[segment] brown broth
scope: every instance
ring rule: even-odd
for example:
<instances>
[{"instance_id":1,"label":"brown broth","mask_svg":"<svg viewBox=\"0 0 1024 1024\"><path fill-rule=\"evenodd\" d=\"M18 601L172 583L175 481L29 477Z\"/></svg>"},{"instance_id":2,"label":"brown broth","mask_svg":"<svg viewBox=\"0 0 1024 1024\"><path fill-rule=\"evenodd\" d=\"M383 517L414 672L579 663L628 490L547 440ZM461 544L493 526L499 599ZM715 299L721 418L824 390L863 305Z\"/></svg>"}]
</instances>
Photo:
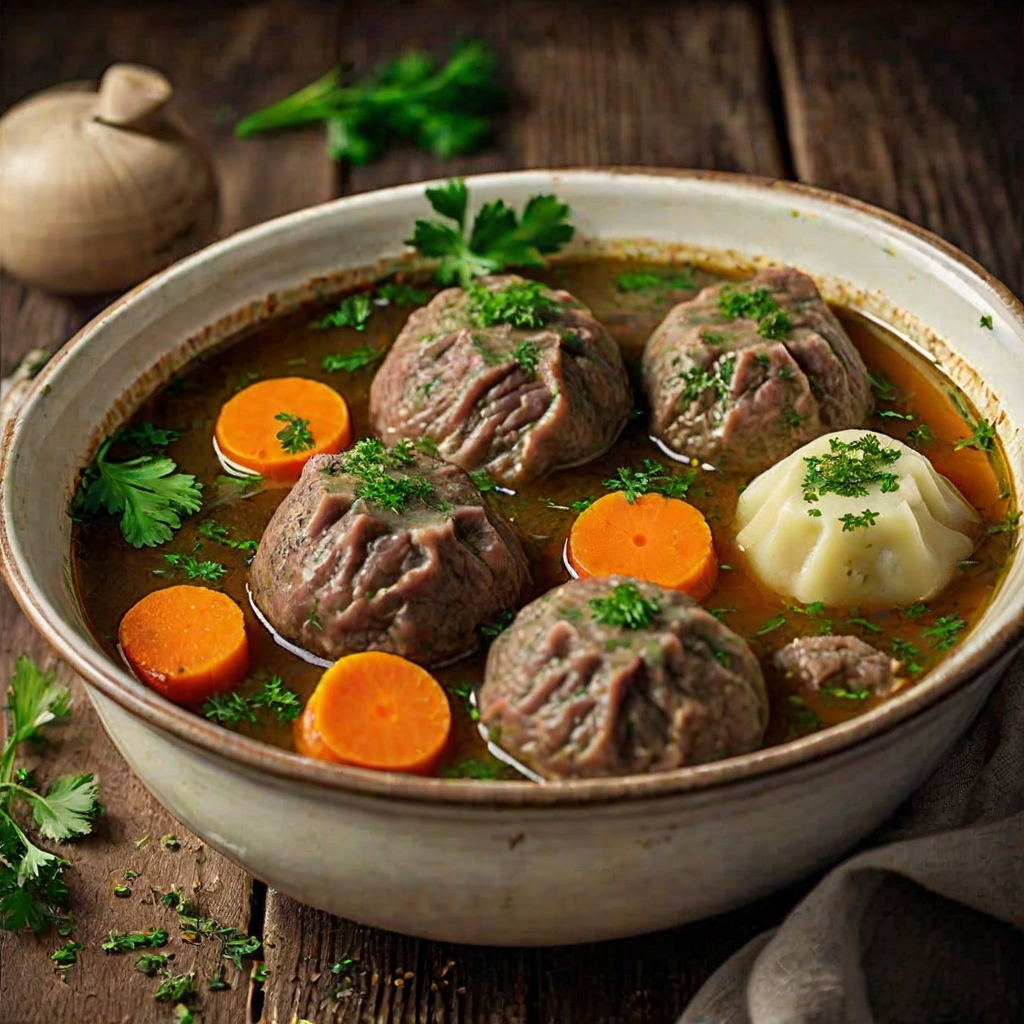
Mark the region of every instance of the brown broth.
<instances>
[{"instance_id":1,"label":"brown broth","mask_svg":"<svg viewBox=\"0 0 1024 1024\"><path fill-rule=\"evenodd\" d=\"M123 540L116 517L99 517L75 526L73 566L81 603L102 645L115 658L117 626L127 610L149 592L182 580L153 575L167 567L165 553L188 553L197 545L202 558L221 562L229 570L216 587L233 597L245 611L253 669L277 674L305 700L322 672L277 645L252 614L246 594L246 554L204 539L197 532L201 521L214 518L239 539L258 539L286 490L266 487L247 493L226 480L210 444L219 407L240 387L255 380L296 374L329 383L347 398L355 438L368 434L368 392L376 365L349 374L324 372L320 362L326 354L391 344L410 311L392 306L375 311L364 333L352 329L310 330L308 325L323 309L303 310L266 322L192 363L188 371L148 401L134 419L182 432L167 454L203 484L204 509L187 520L171 542L159 548L134 549ZM722 567L714 592L702 603L748 641L765 668L772 702L767 745L854 717L879 702L792 692L770 669L770 655L794 637L818 632L827 618L835 632L850 632L887 651L894 637L918 646L922 671L929 671L945 656L924 633L940 615L959 615L970 626L977 621L1002 577L1012 549L1012 533L983 531L976 551L957 579L917 617L896 609L882 611L828 610L820 617L810 617L779 596L764 590L748 572L730 534L737 498L747 479L703 471L688 495L710 521ZM933 365L885 330L847 309L836 310L869 367L898 385L900 396L879 408L915 417L911 420L875 415L863 426L903 439L923 418L931 428L935 440L923 450L980 511L988 527L1004 519L1011 503L1002 453L954 447L969 432L950 395L970 409L969 403ZM620 466L638 466L645 457L670 464L645 433L645 415L634 418L611 451L595 461L523 487L516 495L490 494L487 499L516 527L531 557L538 594L567 579L561 554L574 515L551 506L603 493L602 482ZM634 371L647 336L671 306L694 293L622 294L612 280L622 272L655 268L651 264L600 259L563 263L537 277L569 290L590 306L621 344L628 366ZM448 771L465 774L467 759L495 777L517 777L490 758L467 709L465 697L482 677L485 651L434 673L451 695L456 724ZM238 730L288 749L293 749L290 727L264 722ZM694 270L699 287L724 277L702 267Z\"/></svg>"}]
</instances>

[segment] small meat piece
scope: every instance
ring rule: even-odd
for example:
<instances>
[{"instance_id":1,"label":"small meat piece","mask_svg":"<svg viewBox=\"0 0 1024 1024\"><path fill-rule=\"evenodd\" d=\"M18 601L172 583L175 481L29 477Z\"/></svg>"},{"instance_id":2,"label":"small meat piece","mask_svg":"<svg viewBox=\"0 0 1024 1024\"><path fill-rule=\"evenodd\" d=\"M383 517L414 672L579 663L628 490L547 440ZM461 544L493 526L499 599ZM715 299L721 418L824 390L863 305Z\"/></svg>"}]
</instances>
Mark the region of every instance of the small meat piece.
<instances>
[{"instance_id":1,"label":"small meat piece","mask_svg":"<svg viewBox=\"0 0 1024 1024\"><path fill-rule=\"evenodd\" d=\"M584 463L604 453L615 441L626 422L633 401L619 346L584 306L565 290L541 289L549 306L533 327L516 327L506 321L482 327L473 311L472 290L453 288L440 292L428 305L412 313L373 381L370 396L370 417L375 432L391 445L401 439L429 438L437 444L440 456L468 471L482 469L497 483L511 488L557 469ZM522 278L509 275L482 279L477 286L495 293L526 284Z\"/></svg>"},{"instance_id":2,"label":"small meat piece","mask_svg":"<svg viewBox=\"0 0 1024 1024\"><path fill-rule=\"evenodd\" d=\"M885 697L897 689L906 681L902 673L902 663L854 636L814 636L797 638L775 653L773 660L775 667L789 680L812 690L840 689L850 693L861 693L867 689L874 696Z\"/></svg>"},{"instance_id":3,"label":"small meat piece","mask_svg":"<svg viewBox=\"0 0 1024 1024\"><path fill-rule=\"evenodd\" d=\"M673 308L649 339L643 357L644 384L652 411L652 432L670 448L686 456L738 472L757 474L821 434L862 425L873 409L873 398L865 366L856 348L810 278L792 268L765 270L741 285L719 284L703 289L696 298Z\"/></svg>"},{"instance_id":4,"label":"small meat piece","mask_svg":"<svg viewBox=\"0 0 1024 1024\"><path fill-rule=\"evenodd\" d=\"M521 543L509 525L488 509L478 489L463 470L415 451L408 443L385 457L396 463L385 470L389 479L411 481L414 490L397 511L358 496L366 479L346 470L347 460L371 450L385 450L375 439L366 439L350 454L313 456L306 465L297 484L277 508L262 537L250 569L253 600L274 629L284 638L332 661L355 651L376 650L397 654L425 666L435 666L471 652L478 644L478 627L515 608L529 585L529 568Z\"/></svg>"},{"instance_id":5,"label":"small meat piece","mask_svg":"<svg viewBox=\"0 0 1024 1024\"><path fill-rule=\"evenodd\" d=\"M685 594L629 578L616 576L568 581L525 607L491 647L478 702L481 718L493 741L545 779L616 776L673 769L751 751L760 744L768 719L768 702L760 666L745 642ZM655 601L658 610L637 628L606 624L594 606L626 584L636 588L644 601Z\"/></svg>"}]
</instances>

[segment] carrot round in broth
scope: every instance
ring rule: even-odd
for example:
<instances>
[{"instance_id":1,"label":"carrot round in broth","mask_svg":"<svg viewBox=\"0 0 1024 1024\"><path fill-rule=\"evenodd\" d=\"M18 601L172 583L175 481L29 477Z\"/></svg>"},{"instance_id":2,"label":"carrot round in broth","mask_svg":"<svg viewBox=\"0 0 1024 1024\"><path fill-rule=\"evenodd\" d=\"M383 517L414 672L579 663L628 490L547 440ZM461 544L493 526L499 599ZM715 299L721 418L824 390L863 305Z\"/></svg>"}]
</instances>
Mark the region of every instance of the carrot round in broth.
<instances>
[{"instance_id":1,"label":"carrot round in broth","mask_svg":"<svg viewBox=\"0 0 1024 1024\"><path fill-rule=\"evenodd\" d=\"M289 377L257 382L237 393L222 406L215 425L215 441L221 455L232 465L274 481L291 482L297 479L309 458L318 454L334 454L348 447L351 442L351 424L348 406L343 397L327 385L307 378Z\"/></svg>"},{"instance_id":2,"label":"carrot round in broth","mask_svg":"<svg viewBox=\"0 0 1024 1024\"><path fill-rule=\"evenodd\" d=\"M570 532L566 553L569 564L580 577L626 575L683 591L699 601L710 593L717 579L718 567L710 528L701 511L684 501L652 493L641 495L630 504L623 492L614 492L601 498L578 516Z\"/></svg>"},{"instance_id":3,"label":"carrot round in broth","mask_svg":"<svg viewBox=\"0 0 1024 1024\"><path fill-rule=\"evenodd\" d=\"M138 677L171 701L185 705L198 705L211 696L236 687L246 678L249 666L249 654L242 610L229 596L203 587L180 585L153 592L140 600L122 618L119 628L119 641L125 657Z\"/></svg>"},{"instance_id":4,"label":"carrot round in broth","mask_svg":"<svg viewBox=\"0 0 1024 1024\"><path fill-rule=\"evenodd\" d=\"M451 728L451 709L444 689L424 668L395 655L374 650L346 656L326 670L295 729L296 747L306 755L372 769L427 775L436 770L448 745ZM332 756L324 758L325 747Z\"/></svg>"}]
</instances>

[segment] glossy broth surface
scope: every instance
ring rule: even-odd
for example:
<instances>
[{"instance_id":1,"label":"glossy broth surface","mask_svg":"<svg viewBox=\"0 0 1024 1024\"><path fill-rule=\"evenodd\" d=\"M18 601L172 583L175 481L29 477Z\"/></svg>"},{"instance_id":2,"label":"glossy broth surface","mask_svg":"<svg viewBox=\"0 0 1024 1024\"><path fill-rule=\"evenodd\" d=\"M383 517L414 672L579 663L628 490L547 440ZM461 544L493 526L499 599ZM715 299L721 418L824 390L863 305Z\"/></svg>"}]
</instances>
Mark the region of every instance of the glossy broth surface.
<instances>
[{"instance_id":1,"label":"glossy broth surface","mask_svg":"<svg viewBox=\"0 0 1024 1024\"><path fill-rule=\"evenodd\" d=\"M958 615L968 626L955 637L959 641L978 619L999 582L1012 549L1013 532L999 527L1011 506L1006 469L999 452L955 446L971 433L955 403L976 418L967 401L935 366L895 337L852 311L835 310L882 388L877 412L863 426L904 440L925 421L933 440L920 448L961 490L986 521L976 550L950 585L922 611L829 609L815 616L757 584L733 542L732 523L738 496L749 479L701 469L688 497L709 519L722 569L716 587L703 604L749 642L765 671L772 702L768 746L863 713L879 701L794 692L770 671L771 654L795 637L827 631L853 634L888 652L894 639L916 646L917 679L947 654L927 632L941 616ZM165 554L197 552L197 557L221 562L229 570L214 586L230 595L245 611L253 670L277 674L305 700L323 671L280 647L254 617L246 592L248 555L202 538L198 524L210 518L229 528L232 538L258 540L286 489L262 486L246 490L224 477L211 443L218 410L236 391L259 379L300 375L328 383L346 397L355 439L369 434L368 391L378 363L352 373L324 371L323 356L363 347L384 348L397 336L410 309L376 307L364 332L348 328L312 330L310 324L335 302L268 321L195 362L142 408L132 422L146 421L182 433L166 450L182 472L193 473L203 486L204 505L165 546L137 550L126 544L115 517L98 517L75 526L73 566L80 599L98 637L115 659L118 624L128 609L150 591L184 581L154 574L169 569ZM649 269L665 273L666 266L598 259L560 264L537 276L551 285L566 288L590 307L621 345L634 385L636 412L614 449L595 461L524 486L516 494L490 493L487 500L518 530L532 562L536 595L568 579L561 554L575 515L565 507L577 500L606 493L601 482L622 467L639 467L646 457L682 473L648 437L637 364L647 337L670 307L723 275L691 267L694 289L626 292L616 286L617 275ZM486 640L478 654L434 673L450 694L455 715L455 739L444 774L513 778L517 774L492 759L477 731L468 698L473 686L482 681ZM239 730L293 750L290 726L262 723ZM137 454L128 447L111 453L113 460Z\"/></svg>"}]
</instances>

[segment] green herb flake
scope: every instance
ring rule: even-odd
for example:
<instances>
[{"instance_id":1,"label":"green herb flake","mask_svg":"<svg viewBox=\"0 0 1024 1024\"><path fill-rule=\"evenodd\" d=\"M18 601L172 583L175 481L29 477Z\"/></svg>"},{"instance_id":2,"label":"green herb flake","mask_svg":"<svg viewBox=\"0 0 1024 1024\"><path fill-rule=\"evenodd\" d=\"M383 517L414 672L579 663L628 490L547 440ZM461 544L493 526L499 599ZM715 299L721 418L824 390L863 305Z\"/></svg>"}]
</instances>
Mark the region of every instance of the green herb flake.
<instances>
[{"instance_id":1,"label":"green herb flake","mask_svg":"<svg viewBox=\"0 0 1024 1024\"><path fill-rule=\"evenodd\" d=\"M69 969L77 963L77 953L83 950L85 947L83 943L68 941L60 948L54 951L49 957L55 964L59 970L64 971Z\"/></svg>"},{"instance_id":2,"label":"green herb flake","mask_svg":"<svg viewBox=\"0 0 1024 1024\"><path fill-rule=\"evenodd\" d=\"M195 1000L197 992L194 982L194 971L180 975L170 975L163 980L154 994L154 999L159 1002L167 1002L185 1004Z\"/></svg>"},{"instance_id":3,"label":"green herb flake","mask_svg":"<svg viewBox=\"0 0 1024 1024\"><path fill-rule=\"evenodd\" d=\"M754 636L763 636L785 626L787 618L784 614L780 613L772 617L759 628L754 631Z\"/></svg>"},{"instance_id":4,"label":"green herb flake","mask_svg":"<svg viewBox=\"0 0 1024 1024\"><path fill-rule=\"evenodd\" d=\"M380 284L374 292L374 303L380 305L393 305L399 307L413 307L422 305L428 302L432 296L432 292L426 289L418 288L405 283L391 281Z\"/></svg>"},{"instance_id":5,"label":"green herb flake","mask_svg":"<svg viewBox=\"0 0 1024 1024\"><path fill-rule=\"evenodd\" d=\"M851 513L847 513L837 519L842 523L842 532L852 532L858 529L865 529L874 526L880 514L869 509L865 509L858 515Z\"/></svg>"},{"instance_id":6,"label":"green herb flake","mask_svg":"<svg viewBox=\"0 0 1024 1024\"><path fill-rule=\"evenodd\" d=\"M612 278L615 289L623 293L663 292L675 290L692 290L698 287L692 267L685 267L678 270L655 271L649 270L619 273Z\"/></svg>"},{"instance_id":7,"label":"green herb flake","mask_svg":"<svg viewBox=\"0 0 1024 1024\"><path fill-rule=\"evenodd\" d=\"M928 447L933 441L933 435L930 427L925 423L921 423L909 431L907 435L907 441L912 444L918 447Z\"/></svg>"},{"instance_id":8,"label":"green herb flake","mask_svg":"<svg viewBox=\"0 0 1024 1024\"><path fill-rule=\"evenodd\" d=\"M807 510L807 515L810 517L822 517L822 511L818 508L813 508L813 507Z\"/></svg>"},{"instance_id":9,"label":"green herb flake","mask_svg":"<svg viewBox=\"0 0 1024 1024\"><path fill-rule=\"evenodd\" d=\"M303 704L298 694L284 685L281 676L273 675L262 679L257 691L247 694L238 691L212 696L204 704L202 710L205 717L224 725L237 725L244 722L255 724L259 719L258 711L264 710L279 722L288 723L295 721L302 712ZM260 678L254 677L247 686Z\"/></svg>"},{"instance_id":10,"label":"green herb flake","mask_svg":"<svg viewBox=\"0 0 1024 1024\"><path fill-rule=\"evenodd\" d=\"M536 373L540 360L541 351L534 343L524 340L517 345L512 356L519 365L532 379L536 377Z\"/></svg>"},{"instance_id":11,"label":"green herb flake","mask_svg":"<svg viewBox=\"0 0 1024 1024\"><path fill-rule=\"evenodd\" d=\"M309 429L310 420L301 418L291 413L282 411L275 414L274 419L287 424L275 435L281 447L287 454L296 454L315 448L315 440Z\"/></svg>"},{"instance_id":12,"label":"green herb flake","mask_svg":"<svg viewBox=\"0 0 1024 1024\"><path fill-rule=\"evenodd\" d=\"M862 617L856 617L847 618L846 624L850 626L857 626L869 632L878 634L882 632L882 629L874 623Z\"/></svg>"},{"instance_id":13,"label":"green herb flake","mask_svg":"<svg viewBox=\"0 0 1024 1024\"><path fill-rule=\"evenodd\" d=\"M321 364L323 370L327 372L342 372L353 373L361 369L374 364L383 358L387 352L386 348L375 349L368 346L361 346L346 353L332 353L323 357Z\"/></svg>"},{"instance_id":14,"label":"green herb flake","mask_svg":"<svg viewBox=\"0 0 1024 1024\"><path fill-rule=\"evenodd\" d=\"M895 657L902 662L909 673L915 676L923 673L923 665L917 660L921 655L919 648L911 642L898 638L893 638L890 642L890 647Z\"/></svg>"},{"instance_id":15,"label":"green herb flake","mask_svg":"<svg viewBox=\"0 0 1024 1024\"><path fill-rule=\"evenodd\" d=\"M996 436L994 424L984 417L975 419L966 405L965 401L955 392L950 392L950 396L959 414L964 420L970 433L969 437L960 439L954 446L954 451L972 447L985 452L992 451L995 445Z\"/></svg>"},{"instance_id":16,"label":"green herb flake","mask_svg":"<svg viewBox=\"0 0 1024 1024\"><path fill-rule=\"evenodd\" d=\"M142 973L148 976L152 976L166 969L170 961L174 958L174 954L160 954L144 953L137 960L135 966Z\"/></svg>"},{"instance_id":17,"label":"green herb flake","mask_svg":"<svg viewBox=\"0 0 1024 1024\"><path fill-rule=\"evenodd\" d=\"M990 331L994 329L993 319L991 315L980 315L979 326Z\"/></svg>"},{"instance_id":18,"label":"green herb flake","mask_svg":"<svg viewBox=\"0 0 1024 1024\"><path fill-rule=\"evenodd\" d=\"M1016 532L1020 525L1022 514L1020 510L1010 510L1002 521L992 524L988 528L988 533L994 535L1011 533Z\"/></svg>"},{"instance_id":19,"label":"green herb flake","mask_svg":"<svg viewBox=\"0 0 1024 1024\"><path fill-rule=\"evenodd\" d=\"M517 281L498 289L492 289L480 284L471 285L467 290L468 300L468 315L473 325L479 328L486 328L502 324L507 324L520 329L538 329L544 326L558 314L560 307L557 301L550 297L542 284L534 281Z\"/></svg>"},{"instance_id":20,"label":"green herb flake","mask_svg":"<svg viewBox=\"0 0 1024 1024\"><path fill-rule=\"evenodd\" d=\"M643 494L656 493L668 498L685 498L697 475L697 470L690 470L678 475L666 473L662 464L650 459L644 459L640 470L629 467L618 467L616 477L604 479L603 486L610 491L622 491L628 503L632 504Z\"/></svg>"},{"instance_id":21,"label":"green herb flake","mask_svg":"<svg viewBox=\"0 0 1024 1024\"><path fill-rule=\"evenodd\" d=\"M153 574L162 577L171 577L178 575L189 581L199 580L209 583L217 583L227 572L227 568L223 564L213 561L197 559L194 554L169 553L162 556L170 568L153 570Z\"/></svg>"},{"instance_id":22,"label":"green herb flake","mask_svg":"<svg viewBox=\"0 0 1024 1024\"><path fill-rule=\"evenodd\" d=\"M901 397L900 389L882 373L875 371L868 371L868 377L873 392L877 400L885 402L895 402Z\"/></svg>"},{"instance_id":23,"label":"green herb flake","mask_svg":"<svg viewBox=\"0 0 1024 1024\"><path fill-rule=\"evenodd\" d=\"M231 549L254 553L258 547L258 542L252 539L240 540L231 538L229 529L215 520L204 520L199 524L198 533L206 540L220 544Z\"/></svg>"},{"instance_id":24,"label":"green herb flake","mask_svg":"<svg viewBox=\"0 0 1024 1024\"><path fill-rule=\"evenodd\" d=\"M819 691L822 695L842 700L862 702L871 696L871 689L864 689L855 691L851 691L841 687L824 687Z\"/></svg>"},{"instance_id":25,"label":"green herb flake","mask_svg":"<svg viewBox=\"0 0 1024 1024\"><path fill-rule=\"evenodd\" d=\"M809 502L817 501L821 494L833 493L846 497L868 496L870 486L878 486L882 492L891 492L899 489L899 477L888 468L900 458L902 453L899 449L883 447L875 435L867 434L851 442L845 442L833 437L829 439L830 452L804 458L806 470L802 484L804 499Z\"/></svg>"},{"instance_id":26,"label":"green herb flake","mask_svg":"<svg viewBox=\"0 0 1024 1024\"><path fill-rule=\"evenodd\" d=\"M929 610L928 605L922 602L918 602L904 608L903 613L909 617L914 618L926 614Z\"/></svg>"},{"instance_id":27,"label":"green herb flake","mask_svg":"<svg viewBox=\"0 0 1024 1024\"><path fill-rule=\"evenodd\" d=\"M101 949L109 953L118 953L132 951L140 947L159 948L165 946L169 939L168 933L162 929L150 929L143 932L125 932L111 931L107 939L101 945Z\"/></svg>"},{"instance_id":28,"label":"green herb flake","mask_svg":"<svg viewBox=\"0 0 1024 1024\"><path fill-rule=\"evenodd\" d=\"M117 898L130 898L132 894L132 890L130 886L126 884L116 884L113 889L113 895Z\"/></svg>"},{"instance_id":29,"label":"green herb flake","mask_svg":"<svg viewBox=\"0 0 1024 1024\"><path fill-rule=\"evenodd\" d=\"M625 583L615 586L607 596L594 598L588 601L595 621L601 624L621 627L634 630L648 627L660 610L660 603L655 599L647 599L633 583Z\"/></svg>"},{"instance_id":30,"label":"green herb flake","mask_svg":"<svg viewBox=\"0 0 1024 1024\"><path fill-rule=\"evenodd\" d=\"M894 410L880 410L876 413L880 418L887 419L894 419L904 421L913 421L916 417L912 414L906 414L898 412Z\"/></svg>"},{"instance_id":31,"label":"green herb flake","mask_svg":"<svg viewBox=\"0 0 1024 1024\"><path fill-rule=\"evenodd\" d=\"M493 640L508 628L511 624L514 618L514 613L510 610L503 610L493 622L479 626L479 630L482 636L489 640Z\"/></svg>"},{"instance_id":32,"label":"green herb flake","mask_svg":"<svg viewBox=\"0 0 1024 1024\"><path fill-rule=\"evenodd\" d=\"M483 780L493 780L501 778L505 773L507 769L500 761L495 760L491 761L471 757L449 765L442 769L441 774L443 778L459 778Z\"/></svg>"},{"instance_id":33,"label":"green herb flake","mask_svg":"<svg viewBox=\"0 0 1024 1024\"><path fill-rule=\"evenodd\" d=\"M162 836L160 840L160 844L163 849L170 851L177 851L180 847L180 842L177 836L173 833Z\"/></svg>"},{"instance_id":34,"label":"green herb flake","mask_svg":"<svg viewBox=\"0 0 1024 1024\"><path fill-rule=\"evenodd\" d=\"M729 356L712 365L711 370L696 364L677 376L684 386L679 400L689 405L710 394L714 403L723 402L729 397L736 360L736 356Z\"/></svg>"},{"instance_id":35,"label":"green herb flake","mask_svg":"<svg viewBox=\"0 0 1024 1024\"><path fill-rule=\"evenodd\" d=\"M946 650L958 644L957 634L966 628L967 623L955 614L938 617L933 626L923 631L922 636L930 639L932 647L938 650Z\"/></svg>"}]
</instances>

